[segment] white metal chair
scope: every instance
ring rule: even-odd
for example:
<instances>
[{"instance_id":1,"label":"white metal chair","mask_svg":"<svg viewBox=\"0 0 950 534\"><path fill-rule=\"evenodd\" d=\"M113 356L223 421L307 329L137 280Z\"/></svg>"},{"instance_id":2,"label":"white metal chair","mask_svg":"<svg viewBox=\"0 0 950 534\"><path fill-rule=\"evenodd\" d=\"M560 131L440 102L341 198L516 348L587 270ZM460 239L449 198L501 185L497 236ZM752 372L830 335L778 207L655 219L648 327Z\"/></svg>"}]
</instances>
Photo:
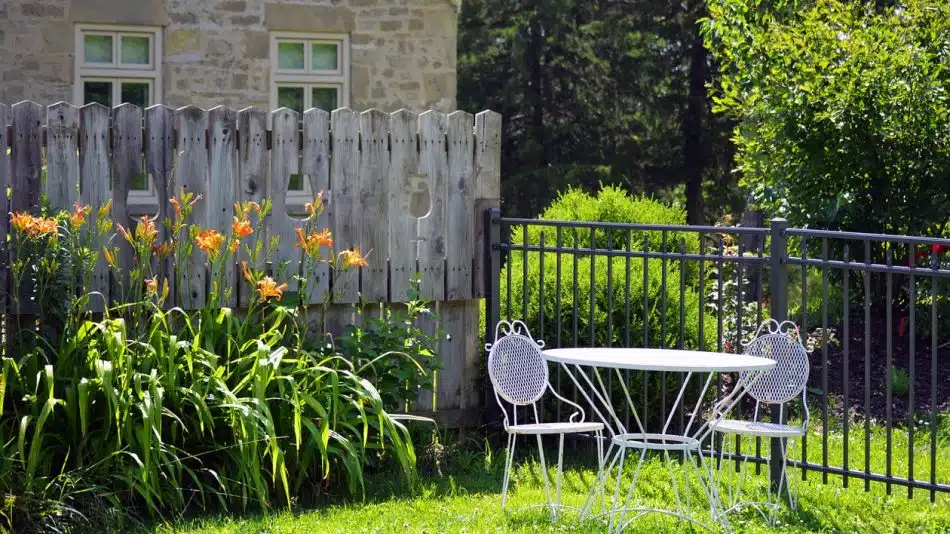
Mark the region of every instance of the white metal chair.
<instances>
[{"instance_id":1,"label":"white metal chair","mask_svg":"<svg viewBox=\"0 0 950 534\"><path fill-rule=\"evenodd\" d=\"M496 327L494 343L485 344L488 351L488 371L497 401L504 415L504 427L509 436L503 482L501 508L505 505L515 449L516 438L520 435L536 435L548 507L553 521L562 507L560 503L561 491L564 438L566 434L591 432L595 434L598 453L598 467L603 468L603 423L585 421L585 414L581 407L558 394L550 384L548 365L542 355L543 341L535 341L522 321L500 321ZM563 402L575 408L568 422L542 422L537 403L547 390ZM560 435L555 498L552 502L541 435ZM504 401L512 406L512 417L511 421ZM523 409L522 419L530 422L519 422L519 406Z\"/></svg>"},{"instance_id":2,"label":"white metal chair","mask_svg":"<svg viewBox=\"0 0 950 534\"><path fill-rule=\"evenodd\" d=\"M784 490L793 509L797 506L787 473L787 456L790 441L805 435L809 421L809 413L806 398L806 389L810 368L807 352L802 343L800 333L796 325L788 320L780 323L771 318L760 326L754 339L746 343L744 354L772 359L777 362L775 367L761 374L758 378L746 382L746 393L756 400L752 420L718 418L711 425L715 432L743 437L778 438L781 444L781 477L777 488L768 485L766 502L742 500L741 488L746 469L740 471L730 488L729 505L722 513L726 514L745 506L753 506L771 525L775 522ZM780 420L784 422L788 404L800 397L804 416L801 425L793 425L761 421L759 416L769 408L778 405ZM719 459L718 483L722 481L723 458L727 440L723 438L723 451ZM768 516L762 509L769 510Z\"/></svg>"}]
</instances>

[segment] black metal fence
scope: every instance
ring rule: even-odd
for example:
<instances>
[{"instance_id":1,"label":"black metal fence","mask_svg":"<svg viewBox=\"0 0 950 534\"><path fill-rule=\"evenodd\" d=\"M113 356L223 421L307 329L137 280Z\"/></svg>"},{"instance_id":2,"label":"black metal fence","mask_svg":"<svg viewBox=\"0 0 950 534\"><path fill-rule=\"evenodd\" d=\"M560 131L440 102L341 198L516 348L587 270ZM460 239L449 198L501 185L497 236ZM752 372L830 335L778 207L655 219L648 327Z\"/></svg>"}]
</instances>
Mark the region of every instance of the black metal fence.
<instances>
[{"instance_id":1,"label":"black metal fence","mask_svg":"<svg viewBox=\"0 0 950 534\"><path fill-rule=\"evenodd\" d=\"M885 484L887 493L901 485L912 498L915 489L926 490L933 501L939 492L950 492L950 354L940 357L950 346L950 261L943 260L950 240L789 228L783 219L772 220L769 228L651 225L502 218L498 209L485 212L487 277L486 339L494 335L493 326L499 319L522 319L548 347L581 346L635 346L741 352L741 341L750 338L765 318L795 320L810 350L809 402L815 413L810 430L790 454L790 464L800 468L803 480L818 472L826 483L830 475L840 476L846 488L851 479L862 480L867 491L873 481ZM645 373L629 372L622 375L638 405L640 417L655 418L666 411L684 378L679 372L649 379ZM559 368L551 367L553 387L577 398ZM739 451L732 457L764 464L762 443L757 442L753 451ZM556 402L545 407L555 417L563 410ZM717 395L728 385L718 376ZM680 405L679 424L685 419Z\"/></svg>"}]
</instances>

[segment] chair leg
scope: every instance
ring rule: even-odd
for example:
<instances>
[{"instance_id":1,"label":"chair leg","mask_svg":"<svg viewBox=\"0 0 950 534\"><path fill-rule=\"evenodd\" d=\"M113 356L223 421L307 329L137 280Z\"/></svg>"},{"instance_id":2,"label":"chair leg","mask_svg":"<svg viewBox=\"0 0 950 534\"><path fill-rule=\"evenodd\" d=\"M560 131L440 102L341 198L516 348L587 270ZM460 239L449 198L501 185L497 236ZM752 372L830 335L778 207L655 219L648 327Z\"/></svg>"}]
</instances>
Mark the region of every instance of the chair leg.
<instances>
[{"instance_id":1,"label":"chair leg","mask_svg":"<svg viewBox=\"0 0 950 534\"><path fill-rule=\"evenodd\" d=\"M508 447L506 453L506 458L505 471L503 477L501 508L504 509L510 477L510 472L512 468L513 458L515 450L516 436L515 434L509 434L508 443Z\"/></svg>"},{"instance_id":2,"label":"chair leg","mask_svg":"<svg viewBox=\"0 0 950 534\"><path fill-rule=\"evenodd\" d=\"M548 504L552 522L555 520L555 514L551 499L550 486L548 479L541 435L537 434L536 436L538 445L542 476L545 486L546 499Z\"/></svg>"},{"instance_id":3,"label":"chair leg","mask_svg":"<svg viewBox=\"0 0 950 534\"><path fill-rule=\"evenodd\" d=\"M557 469L556 490L555 505L553 515L556 517L559 510L561 499L561 494L563 471L563 452L565 435L560 433L559 443L558 464Z\"/></svg>"}]
</instances>

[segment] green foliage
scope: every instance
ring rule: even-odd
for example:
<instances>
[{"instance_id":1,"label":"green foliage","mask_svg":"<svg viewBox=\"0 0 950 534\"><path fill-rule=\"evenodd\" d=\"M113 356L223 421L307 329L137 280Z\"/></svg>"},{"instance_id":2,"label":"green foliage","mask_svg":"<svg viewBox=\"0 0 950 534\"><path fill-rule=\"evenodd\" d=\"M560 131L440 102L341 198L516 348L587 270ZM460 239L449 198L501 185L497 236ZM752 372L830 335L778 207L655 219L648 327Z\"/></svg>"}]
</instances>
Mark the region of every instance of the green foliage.
<instances>
[{"instance_id":1,"label":"green foliage","mask_svg":"<svg viewBox=\"0 0 950 534\"><path fill-rule=\"evenodd\" d=\"M510 282L504 267L501 281L502 317L508 316L507 297L510 291L512 317L526 317L530 326L538 323L543 314L543 330L536 326L534 334L553 344L560 329L562 344L571 344L576 315L579 342L586 344L592 338L597 346L623 345L629 331L629 342L635 345L643 345L644 319L646 315L647 346L676 346L699 347L699 310L698 279L694 265L682 272L678 261L651 259L644 268L643 259L599 256L592 261L589 254L568 252L560 253L561 279L558 285L558 253L544 252L543 271L540 253L529 253L527 260L517 251L510 258ZM684 210L663 205L647 197L634 198L626 195L617 187L606 186L595 197L578 190L571 190L565 193L541 215L540 220L562 220L670 224L685 224ZM699 244L696 233L667 232L667 251L697 252ZM626 243L626 230L594 231L593 240L596 248L622 250ZM659 252L663 247L660 231L638 232L631 232L631 251L643 250L644 239L648 239L649 251ZM591 232L585 229L575 233L566 227L562 232L561 246L587 248L591 242ZM539 245L543 234L546 248L556 245L556 231L533 224L527 231L528 244ZM524 228L512 228L513 247L523 243ZM706 329L706 347L710 347L714 328ZM685 321L680 327L681 305L684 309ZM526 294L528 309L522 309ZM684 288L680 292L681 276Z\"/></svg>"},{"instance_id":2,"label":"green foliage","mask_svg":"<svg viewBox=\"0 0 950 534\"><path fill-rule=\"evenodd\" d=\"M735 181L728 172L731 164L728 120L709 114L704 82L709 62L695 23L704 13L704 3L643 0L541 0L533 2L513 2L509 0L465 0L459 13L459 108L475 110L490 109L503 114L502 197L505 214L530 217L539 214L565 187L576 186L595 191L599 183L615 183L630 191L645 191L656 194L690 180L690 176L707 177L714 192Z\"/></svg>"},{"instance_id":3,"label":"green foliage","mask_svg":"<svg viewBox=\"0 0 950 534\"><path fill-rule=\"evenodd\" d=\"M942 234L949 219L945 208L950 192L950 39L950 3L919 0L880 3L831 0L762 2L758 0L715 0L709 3L710 16L703 27L707 44L722 67L722 76L716 87L715 108L739 121L732 136L737 148L736 160L742 182L757 207L788 218L793 225L915 235Z\"/></svg>"},{"instance_id":4,"label":"green foliage","mask_svg":"<svg viewBox=\"0 0 950 534\"><path fill-rule=\"evenodd\" d=\"M413 288L403 310L386 305L383 309L381 318L361 311L359 323L346 325L343 334L324 347L341 354L357 368L359 374L376 386L382 397L384 406L390 410L400 410L415 403L421 391L431 389L433 373L441 367L437 355L439 338L420 327L421 321L427 319L435 325L434 313L418 297L418 290Z\"/></svg>"},{"instance_id":5,"label":"green foliage","mask_svg":"<svg viewBox=\"0 0 950 534\"><path fill-rule=\"evenodd\" d=\"M898 396L902 396L907 394L909 387L909 376L907 370L893 366L890 369L892 385L892 394Z\"/></svg>"},{"instance_id":6,"label":"green foliage","mask_svg":"<svg viewBox=\"0 0 950 534\"><path fill-rule=\"evenodd\" d=\"M408 430L388 413L427 384L438 365L434 339L412 325L425 310L424 302L410 302L405 312L388 310L359 328L347 330L335 345L323 329L328 297L316 316L309 307L282 298L287 288L253 266L265 264L271 249L258 240L269 203L236 206L235 234L217 235L186 223L196 198L184 195L176 200L171 242L160 244L153 220L145 218L113 235L106 205L88 222L91 207L46 218L17 213L11 223L15 251L13 308L36 315L11 317L6 330L7 351L0 359L0 488L6 500L0 512L0 531L69 530L78 524L95 529L112 516L134 518L142 510L157 518L169 518L198 509L264 510L285 507L326 492L363 494L367 468L391 464L411 483L415 475L415 452ZM193 244L207 258L210 290L205 306L191 311L165 305L170 287L149 259L163 249L178 251L168 272L182 273ZM334 254L329 234L309 233L315 216L301 232L299 291L311 301L307 283L315 266L328 263L336 277L363 259L352 250ZM119 297L101 313L91 313L94 295L83 293L100 253L111 268ZM222 265L233 263L239 246L243 246L251 267L243 265L242 290L251 295L249 307L238 312L220 305L233 289L225 284ZM120 267L120 247L131 249L131 270ZM239 218L248 224L237 233Z\"/></svg>"}]
</instances>

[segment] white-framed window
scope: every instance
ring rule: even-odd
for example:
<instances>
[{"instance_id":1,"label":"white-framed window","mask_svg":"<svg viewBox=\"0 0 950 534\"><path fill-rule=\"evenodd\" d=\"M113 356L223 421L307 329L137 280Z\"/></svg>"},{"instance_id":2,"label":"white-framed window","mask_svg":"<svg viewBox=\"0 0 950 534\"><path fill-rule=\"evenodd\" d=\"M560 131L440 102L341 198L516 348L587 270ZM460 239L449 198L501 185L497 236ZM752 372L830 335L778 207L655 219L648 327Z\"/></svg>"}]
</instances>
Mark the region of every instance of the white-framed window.
<instances>
[{"instance_id":1,"label":"white-framed window","mask_svg":"<svg viewBox=\"0 0 950 534\"><path fill-rule=\"evenodd\" d=\"M75 28L75 49L74 104L80 106L95 102L111 108L125 102L144 108L161 102L161 78L162 50L161 29L156 27L120 26L89 24L77 24ZM133 181L129 200L131 208L148 209L156 201L154 189L148 177L143 175Z\"/></svg>"},{"instance_id":2,"label":"white-framed window","mask_svg":"<svg viewBox=\"0 0 950 534\"><path fill-rule=\"evenodd\" d=\"M349 105L349 36L344 34L322 34L279 32L272 32L270 42L270 106L272 110L284 107L294 110L301 114L307 109L318 108L328 112ZM294 175L289 185L289 191L292 201L305 200L313 194L301 175Z\"/></svg>"}]
</instances>

